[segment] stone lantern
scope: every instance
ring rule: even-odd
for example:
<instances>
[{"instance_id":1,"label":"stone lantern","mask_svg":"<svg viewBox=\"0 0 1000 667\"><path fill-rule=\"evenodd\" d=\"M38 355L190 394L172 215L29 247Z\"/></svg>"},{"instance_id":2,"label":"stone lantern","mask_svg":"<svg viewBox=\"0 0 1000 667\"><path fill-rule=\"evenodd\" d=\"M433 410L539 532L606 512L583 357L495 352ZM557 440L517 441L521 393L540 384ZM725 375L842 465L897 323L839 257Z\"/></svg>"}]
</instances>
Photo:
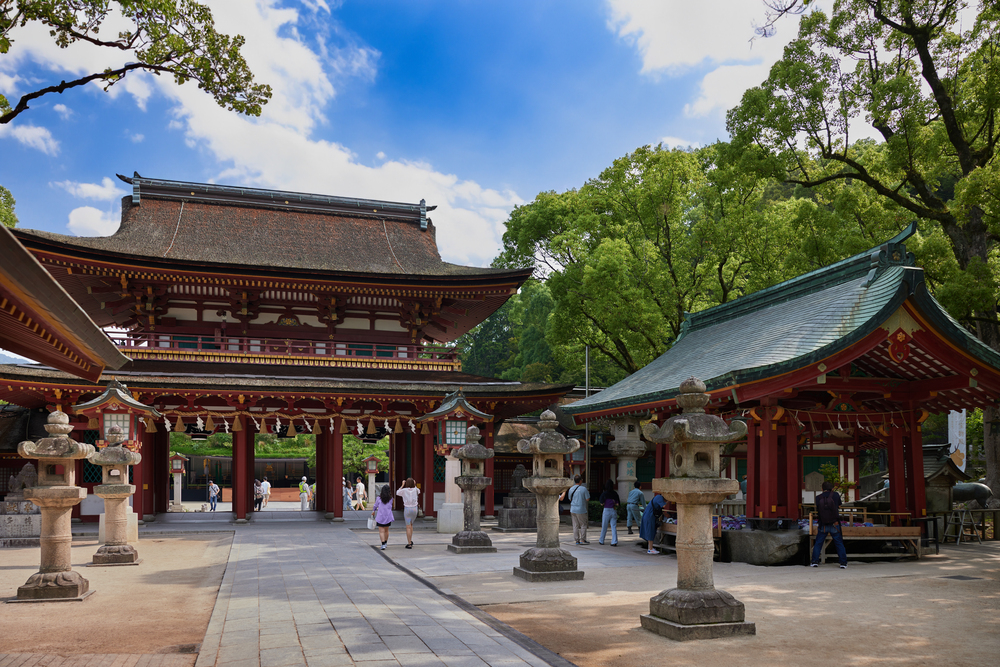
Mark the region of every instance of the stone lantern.
<instances>
[{"instance_id":1,"label":"stone lantern","mask_svg":"<svg viewBox=\"0 0 1000 667\"><path fill-rule=\"evenodd\" d=\"M480 431L478 427L472 426L467 429L466 444L455 452L454 456L462 462L462 475L455 478L455 482L463 490L464 529L453 537L452 544L448 545L448 550L457 553L491 553L497 551L488 535L480 529L480 501L481 493L493 480L485 475L484 461L494 456L493 450L480 444Z\"/></svg>"},{"instance_id":2,"label":"stone lantern","mask_svg":"<svg viewBox=\"0 0 1000 667\"><path fill-rule=\"evenodd\" d=\"M186 470L186 465L189 459L181 454L174 454L168 458L168 461L174 484L173 499L167 510L169 512L184 512L182 497L182 480Z\"/></svg>"},{"instance_id":3,"label":"stone lantern","mask_svg":"<svg viewBox=\"0 0 1000 667\"><path fill-rule=\"evenodd\" d=\"M713 571L714 542L712 537L711 506L739 490L739 481L720 478L720 445L743 438L747 432L746 424L735 420L729 425L719 416L706 413L704 408L709 400L705 384L694 377L681 383L677 402L684 412L670 418L659 429L652 423L645 427L644 434L649 441L670 444L671 478L653 480L653 489L677 505L677 586L650 598L650 614L640 616L642 627L674 640L705 639L755 634L755 624L745 622L745 605L728 593L714 588Z\"/></svg>"},{"instance_id":4,"label":"stone lantern","mask_svg":"<svg viewBox=\"0 0 1000 667\"><path fill-rule=\"evenodd\" d=\"M40 559L40 570L31 576L18 590L16 602L83 599L92 593L87 579L71 569L71 511L86 495L86 490L75 485L75 462L95 452L92 445L76 442L67 436L73 429L67 415L59 410L50 414L45 428L50 437L42 438L38 442L24 441L18 445L19 454L24 458L37 459L39 464L37 486L24 489L24 497L40 507L41 512Z\"/></svg>"},{"instance_id":5,"label":"stone lantern","mask_svg":"<svg viewBox=\"0 0 1000 667\"><path fill-rule=\"evenodd\" d=\"M468 400L460 387L456 392L445 396L440 406L433 411L419 417L415 421L424 424L421 433L429 435L428 425L435 424L437 429L435 452L446 459L445 466L445 495L444 502L437 510L437 532L448 534L458 533L464 529L464 506L462 502L462 493L455 480L461 473L461 463L454 455L454 451L466 444L466 435L469 422L490 423L494 420L493 415L487 414L474 407ZM426 493L432 494L432 490L427 488ZM492 513L492 508L488 508L488 513Z\"/></svg>"},{"instance_id":6,"label":"stone lantern","mask_svg":"<svg viewBox=\"0 0 1000 667\"><path fill-rule=\"evenodd\" d=\"M520 555L520 566L513 569L514 575L529 581L545 581L576 580L584 578L584 572L577 570L577 559L567 551L560 548L559 535L558 498L573 482L563 474L563 463L566 455L576 451L580 446L579 442L554 431L558 424L554 412L547 410L542 413L539 424L541 431L530 438L518 441L518 449L522 454L533 454L533 475L522 480L524 487L534 494L537 500L537 531L536 546Z\"/></svg>"},{"instance_id":7,"label":"stone lantern","mask_svg":"<svg viewBox=\"0 0 1000 667\"><path fill-rule=\"evenodd\" d=\"M128 474L129 466L136 465L141 461L141 455L122 446L125 437L120 426L113 424L105 435L109 445L87 457L91 463L102 467L102 484L95 486L93 491L105 502L105 542L93 556L92 565L98 566L119 565L138 565L141 561L134 546L129 543L127 505L128 498L135 492L135 486L129 483Z\"/></svg>"},{"instance_id":8,"label":"stone lantern","mask_svg":"<svg viewBox=\"0 0 1000 667\"><path fill-rule=\"evenodd\" d=\"M608 446L610 453L618 458L617 482L619 495L623 499L627 498L633 487L633 483L637 480L636 471L636 461L645 454L647 450L645 442L641 440L641 429L638 417L628 417L613 424L611 430L614 439Z\"/></svg>"}]
</instances>

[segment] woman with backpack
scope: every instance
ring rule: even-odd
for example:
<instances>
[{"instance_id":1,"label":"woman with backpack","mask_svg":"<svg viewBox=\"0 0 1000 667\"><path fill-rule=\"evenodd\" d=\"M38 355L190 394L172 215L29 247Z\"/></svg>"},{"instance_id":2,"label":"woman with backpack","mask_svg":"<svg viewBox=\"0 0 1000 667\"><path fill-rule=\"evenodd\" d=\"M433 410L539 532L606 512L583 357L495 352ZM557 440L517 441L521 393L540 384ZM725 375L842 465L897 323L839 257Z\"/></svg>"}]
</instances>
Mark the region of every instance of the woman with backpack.
<instances>
[{"instance_id":1,"label":"woman with backpack","mask_svg":"<svg viewBox=\"0 0 1000 667\"><path fill-rule=\"evenodd\" d=\"M378 528L381 542L381 550L385 550L388 541L389 529L393 520L392 507L392 493L388 483L382 487L379 495L376 499L373 509L372 515Z\"/></svg>"}]
</instances>

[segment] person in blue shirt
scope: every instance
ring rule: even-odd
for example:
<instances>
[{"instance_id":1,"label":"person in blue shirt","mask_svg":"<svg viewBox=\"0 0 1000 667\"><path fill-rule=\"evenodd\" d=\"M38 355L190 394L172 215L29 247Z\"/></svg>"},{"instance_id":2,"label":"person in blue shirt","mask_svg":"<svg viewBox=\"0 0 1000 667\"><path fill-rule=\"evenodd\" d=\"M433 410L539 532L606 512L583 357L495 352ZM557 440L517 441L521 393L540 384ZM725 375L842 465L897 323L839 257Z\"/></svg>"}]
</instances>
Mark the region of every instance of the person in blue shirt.
<instances>
[{"instance_id":1,"label":"person in blue shirt","mask_svg":"<svg viewBox=\"0 0 1000 667\"><path fill-rule=\"evenodd\" d=\"M640 488L640 484L637 480L627 498L626 526L629 534L633 534L632 525L634 523L637 529L640 527L642 512L646 504L644 495Z\"/></svg>"},{"instance_id":2,"label":"person in blue shirt","mask_svg":"<svg viewBox=\"0 0 1000 667\"><path fill-rule=\"evenodd\" d=\"M590 543L586 540L588 521L588 503L590 496L588 489L583 483L581 475L575 475L574 484L562 495L570 501L570 511L572 520L574 537L577 545Z\"/></svg>"}]
</instances>

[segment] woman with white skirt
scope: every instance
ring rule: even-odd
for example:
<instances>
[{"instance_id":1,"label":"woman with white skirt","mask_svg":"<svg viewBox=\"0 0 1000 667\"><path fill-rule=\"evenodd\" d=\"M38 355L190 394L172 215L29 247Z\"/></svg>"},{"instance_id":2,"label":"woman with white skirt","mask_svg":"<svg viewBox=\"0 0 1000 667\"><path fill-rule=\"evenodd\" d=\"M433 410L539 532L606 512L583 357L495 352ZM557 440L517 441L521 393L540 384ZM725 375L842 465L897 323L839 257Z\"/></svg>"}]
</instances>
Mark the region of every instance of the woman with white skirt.
<instances>
[{"instance_id":1,"label":"woman with white skirt","mask_svg":"<svg viewBox=\"0 0 1000 667\"><path fill-rule=\"evenodd\" d=\"M407 539L408 542L405 548L410 549L413 545L412 537L413 527L413 522L417 516L418 506L418 500L420 489L416 488L414 479L412 477L406 479L401 488L395 493L403 499L403 515L405 523Z\"/></svg>"}]
</instances>

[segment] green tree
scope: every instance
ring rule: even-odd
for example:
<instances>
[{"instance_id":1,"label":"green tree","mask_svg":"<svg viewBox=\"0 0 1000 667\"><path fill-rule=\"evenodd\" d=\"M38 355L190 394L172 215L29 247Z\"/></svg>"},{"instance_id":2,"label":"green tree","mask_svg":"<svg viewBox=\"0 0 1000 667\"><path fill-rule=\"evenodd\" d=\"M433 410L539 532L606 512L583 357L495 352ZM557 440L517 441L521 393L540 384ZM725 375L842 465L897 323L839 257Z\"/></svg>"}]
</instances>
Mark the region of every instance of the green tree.
<instances>
[{"instance_id":1,"label":"green tree","mask_svg":"<svg viewBox=\"0 0 1000 667\"><path fill-rule=\"evenodd\" d=\"M0 224L12 228L16 226L18 222L15 212L15 199L7 188L0 185Z\"/></svg>"},{"instance_id":2,"label":"green tree","mask_svg":"<svg viewBox=\"0 0 1000 667\"><path fill-rule=\"evenodd\" d=\"M389 464L389 457L386 452L389 448L389 440L388 435L375 442L366 442L351 434L343 434L343 464L344 476L348 477L349 481L353 482L357 475L363 475L366 466L361 461L373 455L378 457L378 468L379 472L388 470Z\"/></svg>"},{"instance_id":3,"label":"green tree","mask_svg":"<svg viewBox=\"0 0 1000 667\"><path fill-rule=\"evenodd\" d=\"M747 91L738 107L729 111L727 122L735 149L761 148L770 159L761 164L762 172L815 190L841 189L841 197L853 197L881 213L874 218L919 219L922 233L913 248L926 266L938 299L985 343L999 351L997 238L1000 228L1000 168L995 157L1000 128L997 118L1000 98L1000 9L995 2L981 2L975 23L963 32L958 12L969 5L963 0L834 0L830 13L810 9L801 19L799 31L763 84ZM1000 429L993 429L986 440L987 484L1000 496ZM860 125L867 125L882 141L878 142L853 140ZM780 11L801 9L799 0L771 4ZM993 422L999 411L992 407L985 409L985 421Z\"/></svg>"},{"instance_id":4,"label":"green tree","mask_svg":"<svg viewBox=\"0 0 1000 667\"><path fill-rule=\"evenodd\" d=\"M15 45L19 31L32 25L45 26L58 47L65 48L74 43L85 43L128 55L129 62L71 80L41 87L25 94L12 106L4 96L0 95L0 124L10 122L29 108L29 103L47 94L57 93L95 81L101 82L106 90L132 72L138 70L171 75L179 85L192 79L222 107L256 117L271 96L271 86L256 83L240 51L244 44L243 36L230 37L216 31L211 11L206 6L191 0L0 0L0 54L7 54ZM129 28L108 39L99 33L106 21L118 13L130 23Z\"/></svg>"}]
</instances>

